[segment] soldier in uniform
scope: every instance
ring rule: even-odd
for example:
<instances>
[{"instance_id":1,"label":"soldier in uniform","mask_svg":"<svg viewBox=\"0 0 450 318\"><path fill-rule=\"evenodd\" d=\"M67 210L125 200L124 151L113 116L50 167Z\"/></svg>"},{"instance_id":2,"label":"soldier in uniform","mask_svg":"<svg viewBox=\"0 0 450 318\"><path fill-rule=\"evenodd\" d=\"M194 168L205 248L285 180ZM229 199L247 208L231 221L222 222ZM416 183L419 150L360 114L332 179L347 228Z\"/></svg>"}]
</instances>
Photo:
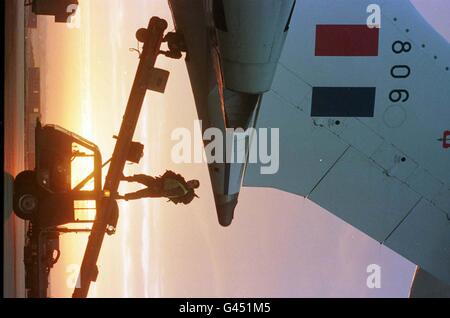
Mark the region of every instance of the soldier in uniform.
<instances>
[{"instance_id":1,"label":"soldier in uniform","mask_svg":"<svg viewBox=\"0 0 450 318\"><path fill-rule=\"evenodd\" d=\"M123 196L118 196L118 199L133 200L150 197L154 198L163 197L167 198L172 202L176 204L180 203L187 204L191 202L194 197L198 197L195 193L195 189L199 188L200 184L198 180L191 180L187 181L179 174L177 174L172 171L168 170L162 176L154 177L142 174L127 177L123 176L122 180L130 182L137 182L146 186L146 188L135 192L126 194Z\"/></svg>"}]
</instances>

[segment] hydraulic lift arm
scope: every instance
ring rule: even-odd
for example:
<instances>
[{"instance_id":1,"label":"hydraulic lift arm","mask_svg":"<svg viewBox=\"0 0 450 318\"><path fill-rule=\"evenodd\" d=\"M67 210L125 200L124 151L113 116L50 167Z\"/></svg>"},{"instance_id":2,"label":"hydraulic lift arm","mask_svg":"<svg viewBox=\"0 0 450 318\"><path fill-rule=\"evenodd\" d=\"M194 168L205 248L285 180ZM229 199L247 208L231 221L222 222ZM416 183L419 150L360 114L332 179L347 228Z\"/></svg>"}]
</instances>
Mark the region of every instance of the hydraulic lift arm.
<instances>
[{"instance_id":1,"label":"hydraulic lift arm","mask_svg":"<svg viewBox=\"0 0 450 318\"><path fill-rule=\"evenodd\" d=\"M149 81L158 55L165 52L160 51L161 44L165 41L164 36L164 32L168 26L166 21L157 17L151 17L147 30L142 29L138 31L137 36L140 41L144 42L142 53L140 55L140 60L123 119L103 189L104 197L99 201L100 205L97 210L96 218L93 224L80 270L78 282L73 294L73 298L83 298L87 296L91 282L96 280L98 272L97 266L97 262L109 219L114 205L113 198L109 198L108 195L113 195L117 193L125 164L142 106L147 89L149 89Z\"/></svg>"}]
</instances>

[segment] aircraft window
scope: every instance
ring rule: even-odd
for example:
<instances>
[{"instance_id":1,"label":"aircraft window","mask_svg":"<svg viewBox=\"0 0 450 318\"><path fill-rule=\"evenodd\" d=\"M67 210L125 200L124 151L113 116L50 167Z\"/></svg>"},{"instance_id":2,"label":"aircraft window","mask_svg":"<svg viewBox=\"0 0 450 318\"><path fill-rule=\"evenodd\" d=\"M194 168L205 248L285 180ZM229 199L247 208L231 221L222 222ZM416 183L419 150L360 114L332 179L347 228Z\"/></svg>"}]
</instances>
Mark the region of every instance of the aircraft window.
<instances>
[{"instance_id":1,"label":"aircraft window","mask_svg":"<svg viewBox=\"0 0 450 318\"><path fill-rule=\"evenodd\" d=\"M289 30L290 23L293 13L296 3L296 0L295 0L292 6L287 22L285 26L284 31L285 32Z\"/></svg>"},{"instance_id":2,"label":"aircraft window","mask_svg":"<svg viewBox=\"0 0 450 318\"><path fill-rule=\"evenodd\" d=\"M213 16L215 27L220 30L224 32L228 32L227 26L225 12L223 2L223 0L214 0L213 3Z\"/></svg>"}]
</instances>

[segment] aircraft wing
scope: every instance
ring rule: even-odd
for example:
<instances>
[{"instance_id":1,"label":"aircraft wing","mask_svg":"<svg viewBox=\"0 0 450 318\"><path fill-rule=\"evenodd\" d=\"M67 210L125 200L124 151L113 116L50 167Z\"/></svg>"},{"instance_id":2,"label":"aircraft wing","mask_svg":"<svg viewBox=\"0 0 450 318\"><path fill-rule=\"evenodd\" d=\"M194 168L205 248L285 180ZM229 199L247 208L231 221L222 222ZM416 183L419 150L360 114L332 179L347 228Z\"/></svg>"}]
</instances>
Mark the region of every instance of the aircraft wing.
<instances>
[{"instance_id":1,"label":"aircraft wing","mask_svg":"<svg viewBox=\"0 0 450 318\"><path fill-rule=\"evenodd\" d=\"M306 197L408 259L440 279L450 284L450 146L450 70L450 45L426 22L409 1L351 0L341 1L311 0L297 2L284 48L279 61L271 90L263 95L256 124L256 128L279 128L279 171L274 174L260 174L260 164L249 163L245 172L243 186L272 187ZM381 9L381 27L370 29L366 26L368 15L367 9L370 4L378 4Z\"/></svg>"}]
</instances>

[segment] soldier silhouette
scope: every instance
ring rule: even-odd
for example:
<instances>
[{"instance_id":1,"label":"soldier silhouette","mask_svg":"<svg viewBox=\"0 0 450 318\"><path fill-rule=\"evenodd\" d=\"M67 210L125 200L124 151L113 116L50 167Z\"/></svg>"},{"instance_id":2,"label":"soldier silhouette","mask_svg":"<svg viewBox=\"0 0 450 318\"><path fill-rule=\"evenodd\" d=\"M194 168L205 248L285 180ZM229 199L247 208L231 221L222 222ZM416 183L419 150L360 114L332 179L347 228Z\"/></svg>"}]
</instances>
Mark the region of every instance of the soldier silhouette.
<instances>
[{"instance_id":1,"label":"soldier silhouette","mask_svg":"<svg viewBox=\"0 0 450 318\"><path fill-rule=\"evenodd\" d=\"M181 203L188 204L192 201L194 197L198 197L195 193L195 189L199 188L200 183L197 179L186 181L181 175L169 170L167 170L163 175L156 177L149 176L144 174L139 174L131 176L123 176L122 180L130 182L137 182L147 186L144 189L123 195L124 196L119 195L117 199L134 200L145 198L154 198L163 197L167 198L172 202L176 204Z\"/></svg>"}]
</instances>

